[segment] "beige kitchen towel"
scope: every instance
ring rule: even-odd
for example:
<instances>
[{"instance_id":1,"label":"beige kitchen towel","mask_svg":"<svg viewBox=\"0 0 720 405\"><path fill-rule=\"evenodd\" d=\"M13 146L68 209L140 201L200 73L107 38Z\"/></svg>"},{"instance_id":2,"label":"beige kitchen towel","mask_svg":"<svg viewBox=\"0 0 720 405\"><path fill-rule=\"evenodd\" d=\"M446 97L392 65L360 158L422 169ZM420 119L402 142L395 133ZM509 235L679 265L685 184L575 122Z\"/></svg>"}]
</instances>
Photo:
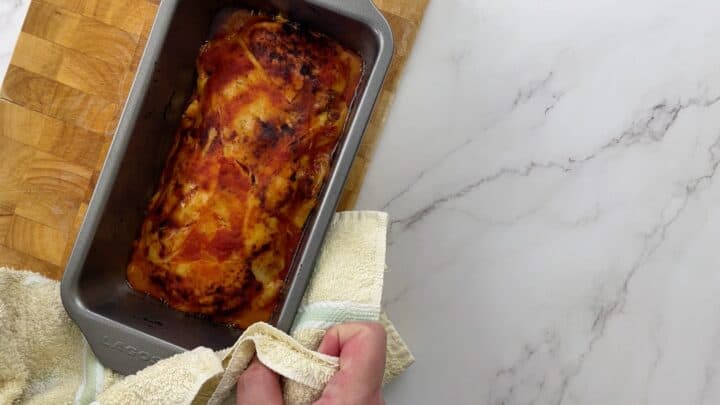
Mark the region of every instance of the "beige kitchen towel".
<instances>
[{"instance_id":1,"label":"beige kitchen towel","mask_svg":"<svg viewBox=\"0 0 720 405\"><path fill-rule=\"evenodd\" d=\"M389 321L381 314L379 309L385 258L386 215L378 212L349 212L337 214L334 218L292 332L293 338L266 324L259 323L249 327L232 348L219 352L198 348L161 361L132 376L122 377L100 366L79 331L66 315L60 303L58 283L29 272L0 269L0 386L0 403L89 403L96 401L101 404L178 404L231 402L235 381L255 354L261 361L284 377L284 395L288 404L309 403L317 397L338 366L337 358L314 352L327 328L339 322L363 320L381 320L388 331L388 354L384 381L388 382L414 362L412 356Z\"/></svg>"}]
</instances>

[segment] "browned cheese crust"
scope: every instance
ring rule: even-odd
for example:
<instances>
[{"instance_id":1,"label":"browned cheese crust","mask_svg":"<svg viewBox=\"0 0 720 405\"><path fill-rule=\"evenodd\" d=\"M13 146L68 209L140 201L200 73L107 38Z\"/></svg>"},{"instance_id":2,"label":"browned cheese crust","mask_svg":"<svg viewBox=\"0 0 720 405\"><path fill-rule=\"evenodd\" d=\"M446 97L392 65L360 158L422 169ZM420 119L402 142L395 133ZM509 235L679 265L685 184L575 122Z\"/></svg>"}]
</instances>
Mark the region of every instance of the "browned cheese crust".
<instances>
[{"instance_id":1,"label":"browned cheese crust","mask_svg":"<svg viewBox=\"0 0 720 405\"><path fill-rule=\"evenodd\" d=\"M216 34L202 48L197 61L197 81L195 91L184 114L156 193L152 198L127 271L127 278L133 288L156 298L181 311L206 315L219 322L244 328L256 321L268 320L278 301L282 287L308 217L318 201L319 193L328 174L331 158L343 129L361 75L362 63L359 56L325 36L302 29L280 17L252 16L247 12L239 11L228 16Z\"/></svg>"}]
</instances>

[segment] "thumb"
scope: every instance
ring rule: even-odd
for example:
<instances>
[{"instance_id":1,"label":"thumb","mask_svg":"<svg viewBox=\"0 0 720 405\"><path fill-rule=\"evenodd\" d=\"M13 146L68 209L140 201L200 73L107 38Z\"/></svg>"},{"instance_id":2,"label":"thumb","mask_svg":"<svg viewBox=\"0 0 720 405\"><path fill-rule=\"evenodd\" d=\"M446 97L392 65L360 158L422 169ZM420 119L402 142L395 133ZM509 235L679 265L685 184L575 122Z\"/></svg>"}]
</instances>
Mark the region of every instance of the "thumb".
<instances>
[{"instance_id":1,"label":"thumb","mask_svg":"<svg viewBox=\"0 0 720 405\"><path fill-rule=\"evenodd\" d=\"M283 403L278 375L268 368L255 358L250 365L240 376L237 383L237 405L252 405L257 404L282 405Z\"/></svg>"}]
</instances>

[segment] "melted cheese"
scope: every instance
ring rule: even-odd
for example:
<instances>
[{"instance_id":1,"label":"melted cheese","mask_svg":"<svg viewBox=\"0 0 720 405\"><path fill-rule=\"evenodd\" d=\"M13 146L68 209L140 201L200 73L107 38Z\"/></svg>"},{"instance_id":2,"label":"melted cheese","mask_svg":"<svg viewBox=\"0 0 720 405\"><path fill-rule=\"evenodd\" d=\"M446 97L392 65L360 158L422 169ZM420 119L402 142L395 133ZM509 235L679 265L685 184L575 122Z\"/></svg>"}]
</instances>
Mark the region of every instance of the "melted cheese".
<instances>
[{"instance_id":1,"label":"melted cheese","mask_svg":"<svg viewBox=\"0 0 720 405\"><path fill-rule=\"evenodd\" d=\"M303 30L281 18L257 16L241 11L230 15L214 37L202 47L198 60L196 90L183 116L157 192L153 196L127 271L127 277L133 288L146 293L181 311L207 315L219 322L245 327L254 322L268 319L278 302L282 287L308 217L317 202L319 192L328 174L331 157L343 128L360 76L362 67L360 58L327 37Z\"/></svg>"}]
</instances>

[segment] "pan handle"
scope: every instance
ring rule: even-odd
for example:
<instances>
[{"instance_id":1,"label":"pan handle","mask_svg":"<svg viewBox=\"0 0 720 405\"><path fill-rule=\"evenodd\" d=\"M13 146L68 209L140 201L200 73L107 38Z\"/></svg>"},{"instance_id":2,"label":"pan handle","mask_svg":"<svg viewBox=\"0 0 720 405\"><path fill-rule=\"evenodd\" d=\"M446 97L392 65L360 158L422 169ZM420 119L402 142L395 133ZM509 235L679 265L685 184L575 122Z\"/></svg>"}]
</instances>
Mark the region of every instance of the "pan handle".
<instances>
[{"instance_id":1,"label":"pan handle","mask_svg":"<svg viewBox=\"0 0 720 405\"><path fill-rule=\"evenodd\" d=\"M338 10L355 15L360 20L364 20L375 28L381 31L391 32L388 22L380 11L375 5L373 0L307 0L307 2L321 6L325 8Z\"/></svg>"},{"instance_id":2,"label":"pan handle","mask_svg":"<svg viewBox=\"0 0 720 405\"><path fill-rule=\"evenodd\" d=\"M149 366L160 360L184 351L183 349L151 336L140 336L136 333L129 332L128 329L110 322L104 322L104 324L88 324L82 319L78 324L93 352L100 363L124 375L130 375Z\"/></svg>"},{"instance_id":3,"label":"pan handle","mask_svg":"<svg viewBox=\"0 0 720 405\"><path fill-rule=\"evenodd\" d=\"M307 3L331 10L335 11L341 14L348 15L357 20L363 22L371 28L375 33L378 40L378 59L383 60L390 61L394 50L393 34L390 25L380 10L375 5L373 0L306 0ZM380 72L373 72L373 75L378 75L384 78L386 70Z\"/></svg>"}]
</instances>

